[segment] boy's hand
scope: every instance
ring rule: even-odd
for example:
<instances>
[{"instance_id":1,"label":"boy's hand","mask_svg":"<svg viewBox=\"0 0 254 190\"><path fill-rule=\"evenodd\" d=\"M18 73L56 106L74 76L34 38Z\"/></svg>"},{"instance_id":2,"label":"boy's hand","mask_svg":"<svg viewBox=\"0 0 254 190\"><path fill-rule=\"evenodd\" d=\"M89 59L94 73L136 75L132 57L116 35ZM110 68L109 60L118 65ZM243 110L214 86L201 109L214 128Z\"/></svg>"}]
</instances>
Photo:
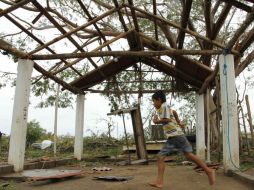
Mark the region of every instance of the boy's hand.
<instances>
[{"instance_id":1,"label":"boy's hand","mask_svg":"<svg viewBox=\"0 0 254 190\"><path fill-rule=\"evenodd\" d=\"M153 118L153 122L154 124L158 124L159 120L158 115L155 115Z\"/></svg>"},{"instance_id":2,"label":"boy's hand","mask_svg":"<svg viewBox=\"0 0 254 190\"><path fill-rule=\"evenodd\" d=\"M180 122L179 125L182 129L185 128L185 124L182 122Z\"/></svg>"}]
</instances>

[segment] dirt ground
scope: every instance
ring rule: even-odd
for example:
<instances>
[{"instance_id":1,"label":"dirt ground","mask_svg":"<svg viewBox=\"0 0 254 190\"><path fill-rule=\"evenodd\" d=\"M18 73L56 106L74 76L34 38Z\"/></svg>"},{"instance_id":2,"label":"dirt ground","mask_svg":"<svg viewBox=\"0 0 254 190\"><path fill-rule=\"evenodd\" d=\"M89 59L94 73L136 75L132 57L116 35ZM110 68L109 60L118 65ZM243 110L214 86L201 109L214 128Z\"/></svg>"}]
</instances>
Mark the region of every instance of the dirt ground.
<instances>
[{"instance_id":1,"label":"dirt ground","mask_svg":"<svg viewBox=\"0 0 254 190\"><path fill-rule=\"evenodd\" d=\"M155 163L153 163L146 166L111 166L107 165L107 167L111 167L113 171L101 172L92 172L91 167L83 167L84 173L83 177L69 179L56 182L49 181L37 182L31 182L13 183L11 189L20 190L103 190L142 190L157 189L147 185L148 182L155 179L157 170ZM216 184L212 187L208 185L208 181L206 175L203 173L198 173L193 170L193 166L180 166L168 165L166 170L165 179L165 184L163 189L174 190L219 190L253 190L254 188L243 183L233 178L224 176L222 170L217 171L216 176L217 177ZM93 177L98 176L105 176L105 175L128 176L132 176L135 178L127 182L111 182L95 180L94 181ZM75 169L78 167L62 167L62 169Z\"/></svg>"}]
</instances>

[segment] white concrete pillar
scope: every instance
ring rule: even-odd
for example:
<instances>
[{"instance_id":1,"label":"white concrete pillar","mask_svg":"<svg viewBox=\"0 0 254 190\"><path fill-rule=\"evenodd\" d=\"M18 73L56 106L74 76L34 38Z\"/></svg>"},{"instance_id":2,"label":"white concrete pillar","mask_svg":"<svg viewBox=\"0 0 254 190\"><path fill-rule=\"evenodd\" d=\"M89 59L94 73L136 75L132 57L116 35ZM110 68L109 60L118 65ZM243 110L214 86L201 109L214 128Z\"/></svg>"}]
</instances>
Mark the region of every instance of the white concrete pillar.
<instances>
[{"instance_id":1,"label":"white concrete pillar","mask_svg":"<svg viewBox=\"0 0 254 190\"><path fill-rule=\"evenodd\" d=\"M11 131L9 149L8 163L14 165L14 172L23 171L25 152L26 139L27 123L27 118L28 112L29 98L31 82L31 76L33 68L33 61L20 59L18 60L17 75L15 92L14 101L12 118Z\"/></svg>"},{"instance_id":2,"label":"white concrete pillar","mask_svg":"<svg viewBox=\"0 0 254 190\"><path fill-rule=\"evenodd\" d=\"M204 94L198 95L200 94L196 94L196 155L201 159L204 161L205 161L206 146L205 145L205 121L204 116L205 112L204 107Z\"/></svg>"},{"instance_id":3,"label":"white concrete pillar","mask_svg":"<svg viewBox=\"0 0 254 190\"><path fill-rule=\"evenodd\" d=\"M210 151L210 145L211 141L210 137L211 133L210 135L211 128L210 123L210 90L211 89L207 88L206 97L206 106L207 122L207 152L206 150L207 154L207 157L206 162L209 163L211 162Z\"/></svg>"},{"instance_id":4,"label":"white concrete pillar","mask_svg":"<svg viewBox=\"0 0 254 190\"><path fill-rule=\"evenodd\" d=\"M85 96L83 95L77 95L76 104L76 114L75 131L75 138L74 153L74 157L78 159L76 160L81 160L83 155L83 136L84 118L84 102Z\"/></svg>"},{"instance_id":5,"label":"white concrete pillar","mask_svg":"<svg viewBox=\"0 0 254 190\"><path fill-rule=\"evenodd\" d=\"M220 55L219 58L220 77L221 95L222 116L223 136L223 159L224 169L226 173L230 170L235 171L233 170L238 170L239 166L239 141L237 111L236 91L235 82L234 59L232 54L226 55Z\"/></svg>"}]
</instances>

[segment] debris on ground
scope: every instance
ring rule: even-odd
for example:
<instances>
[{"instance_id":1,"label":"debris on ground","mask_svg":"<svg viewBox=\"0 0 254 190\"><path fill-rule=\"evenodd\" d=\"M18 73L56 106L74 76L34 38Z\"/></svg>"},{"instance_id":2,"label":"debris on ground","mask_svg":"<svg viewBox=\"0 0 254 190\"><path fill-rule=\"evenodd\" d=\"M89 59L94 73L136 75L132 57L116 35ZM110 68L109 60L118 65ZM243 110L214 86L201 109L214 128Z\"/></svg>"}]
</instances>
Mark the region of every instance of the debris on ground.
<instances>
[{"instance_id":1,"label":"debris on ground","mask_svg":"<svg viewBox=\"0 0 254 190\"><path fill-rule=\"evenodd\" d=\"M189 165L193 165L193 163L189 161L182 161L182 165L186 165L185 166Z\"/></svg>"},{"instance_id":2,"label":"debris on ground","mask_svg":"<svg viewBox=\"0 0 254 190\"><path fill-rule=\"evenodd\" d=\"M43 150L49 147L53 144L53 142L49 140L45 140L40 143L33 143L31 146L35 148L38 148Z\"/></svg>"},{"instance_id":3,"label":"debris on ground","mask_svg":"<svg viewBox=\"0 0 254 190\"><path fill-rule=\"evenodd\" d=\"M83 172L82 170L66 170L48 169L37 169L33 170L27 170L22 172L22 175L28 179L28 180L35 181L43 180L54 179L59 179L72 177L76 176L80 176L84 173Z\"/></svg>"},{"instance_id":4,"label":"debris on ground","mask_svg":"<svg viewBox=\"0 0 254 190\"><path fill-rule=\"evenodd\" d=\"M0 185L1 188L5 188L9 186L11 184L7 183L4 183Z\"/></svg>"},{"instance_id":5,"label":"debris on ground","mask_svg":"<svg viewBox=\"0 0 254 190\"><path fill-rule=\"evenodd\" d=\"M139 159L141 160L136 160L130 162L130 164L128 160L122 161L117 163L117 165L122 166L131 165L144 164L148 164L148 160L144 159Z\"/></svg>"},{"instance_id":6,"label":"debris on ground","mask_svg":"<svg viewBox=\"0 0 254 190\"><path fill-rule=\"evenodd\" d=\"M91 169L94 171L110 171L113 169L106 167L95 167Z\"/></svg>"},{"instance_id":7,"label":"debris on ground","mask_svg":"<svg viewBox=\"0 0 254 190\"><path fill-rule=\"evenodd\" d=\"M217 170L219 169L220 165L219 163L214 163L216 164L207 164L208 167L212 169ZM203 168L199 167L201 166L196 166L195 168L194 166L194 170L197 172L201 172L204 171Z\"/></svg>"},{"instance_id":8,"label":"debris on ground","mask_svg":"<svg viewBox=\"0 0 254 190\"><path fill-rule=\"evenodd\" d=\"M101 180L110 181L128 181L134 179L134 177L132 176L101 176L99 177L93 177L97 180Z\"/></svg>"}]
</instances>

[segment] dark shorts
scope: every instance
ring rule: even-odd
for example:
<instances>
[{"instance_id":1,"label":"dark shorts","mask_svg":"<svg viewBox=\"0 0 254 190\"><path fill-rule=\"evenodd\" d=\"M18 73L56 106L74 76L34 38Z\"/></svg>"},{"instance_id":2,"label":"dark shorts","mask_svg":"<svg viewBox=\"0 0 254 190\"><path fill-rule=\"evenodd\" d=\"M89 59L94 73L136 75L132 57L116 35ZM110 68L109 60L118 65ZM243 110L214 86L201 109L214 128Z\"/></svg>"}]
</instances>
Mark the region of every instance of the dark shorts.
<instances>
[{"instance_id":1,"label":"dark shorts","mask_svg":"<svg viewBox=\"0 0 254 190\"><path fill-rule=\"evenodd\" d=\"M161 156L169 156L176 148L179 152L180 151L185 153L192 152L192 147L191 145L185 136L183 135L184 136L180 136L172 137L168 138L163 148L159 151L158 155Z\"/></svg>"}]
</instances>

